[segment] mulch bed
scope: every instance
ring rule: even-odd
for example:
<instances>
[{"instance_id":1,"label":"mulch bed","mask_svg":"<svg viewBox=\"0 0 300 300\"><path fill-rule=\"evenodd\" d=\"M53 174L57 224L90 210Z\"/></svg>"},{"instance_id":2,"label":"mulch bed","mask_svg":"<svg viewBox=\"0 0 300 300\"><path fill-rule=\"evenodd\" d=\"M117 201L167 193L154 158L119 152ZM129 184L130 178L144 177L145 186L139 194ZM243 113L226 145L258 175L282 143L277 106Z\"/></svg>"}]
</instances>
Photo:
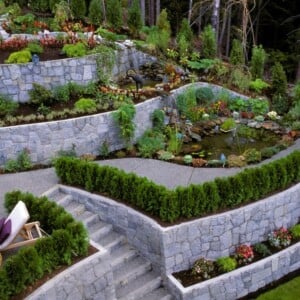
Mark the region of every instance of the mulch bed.
<instances>
[{"instance_id":1,"label":"mulch bed","mask_svg":"<svg viewBox=\"0 0 300 300\"><path fill-rule=\"evenodd\" d=\"M67 56L61 52L61 48L44 48L44 52L43 53L38 55L40 60L41 61L45 61L61 59L66 58ZM5 64L5 60L7 60L10 54L18 50L13 51L11 50L0 50L0 64Z\"/></svg>"}]
</instances>

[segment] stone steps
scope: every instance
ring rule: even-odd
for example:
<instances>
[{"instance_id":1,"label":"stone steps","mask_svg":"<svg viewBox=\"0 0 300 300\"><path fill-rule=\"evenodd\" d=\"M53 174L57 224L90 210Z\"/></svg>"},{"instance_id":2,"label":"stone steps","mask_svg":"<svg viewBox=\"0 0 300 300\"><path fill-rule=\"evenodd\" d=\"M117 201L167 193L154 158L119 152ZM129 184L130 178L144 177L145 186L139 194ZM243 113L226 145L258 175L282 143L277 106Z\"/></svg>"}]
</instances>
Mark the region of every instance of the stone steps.
<instances>
[{"instance_id":1,"label":"stone steps","mask_svg":"<svg viewBox=\"0 0 300 300\"><path fill-rule=\"evenodd\" d=\"M136 300L140 299L147 300L169 300L173 298L162 285L162 280L159 274L153 271L151 263L140 255L136 248L129 245L125 236L115 231L112 225L101 221L98 215L90 211L86 210L84 205L79 203L73 199L71 195L66 194L57 188L45 196L53 200L64 207L68 212L72 214L74 218L82 222L86 227L89 233L90 238L94 244L99 245L107 250L110 254L110 263L112 270L115 290L117 299L124 300Z\"/></svg>"}]
</instances>

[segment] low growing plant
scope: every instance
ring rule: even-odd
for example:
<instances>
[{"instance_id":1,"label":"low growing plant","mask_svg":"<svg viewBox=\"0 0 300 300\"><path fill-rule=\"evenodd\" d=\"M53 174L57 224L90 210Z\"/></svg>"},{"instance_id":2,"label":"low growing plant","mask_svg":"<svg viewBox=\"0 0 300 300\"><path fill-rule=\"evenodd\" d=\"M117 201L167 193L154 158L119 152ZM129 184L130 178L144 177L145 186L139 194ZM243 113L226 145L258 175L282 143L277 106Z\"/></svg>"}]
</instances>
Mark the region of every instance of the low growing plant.
<instances>
[{"instance_id":1,"label":"low growing plant","mask_svg":"<svg viewBox=\"0 0 300 300\"><path fill-rule=\"evenodd\" d=\"M282 227L279 229L274 231L268 235L268 241L272 247L279 248L279 249L285 247L289 246L291 242L292 237L290 233L286 228Z\"/></svg>"},{"instance_id":2,"label":"low growing plant","mask_svg":"<svg viewBox=\"0 0 300 300\"><path fill-rule=\"evenodd\" d=\"M266 245L262 243L258 243L253 246L254 251L263 257L266 257L271 255L272 253Z\"/></svg>"},{"instance_id":3,"label":"low growing plant","mask_svg":"<svg viewBox=\"0 0 300 300\"><path fill-rule=\"evenodd\" d=\"M87 54L87 48L85 44L81 42L79 42L75 44L66 44L62 49L62 50L67 56L68 57L81 57Z\"/></svg>"},{"instance_id":4,"label":"low growing plant","mask_svg":"<svg viewBox=\"0 0 300 300\"><path fill-rule=\"evenodd\" d=\"M207 279L212 278L215 271L215 265L213 261L211 260L206 259L202 257L203 258L198 259L193 265L192 270L192 274L195 275L196 275L203 279Z\"/></svg>"},{"instance_id":5,"label":"low growing plant","mask_svg":"<svg viewBox=\"0 0 300 300\"><path fill-rule=\"evenodd\" d=\"M18 103L13 101L14 100L9 99L5 96L4 95L0 95L0 117L3 117L7 115L14 115L19 106L19 104Z\"/></svg>"},{"instance_id":6,"label":"low growing plant","mask_svg":"<svg viewBox=\"0 0 300 300\"><path fill-rule=\"evenodd\" d=\"M292 226L289 231L290 231L291 234L294 239L300 239L300 224L295 224L297 225Z\"/></svg>"},{"instance_id":7,"label":"low growing plant","mask_svg":"<svg viewBox=\"0 0 300 300\"><path fill-rule=\"evenodd\" d=\"M216 263L220 272L225 273L229 272L237 268L237 262L235 258L229 257L221 257L216 260Z\"/></svg>"},{"instance_id":8,"label":"low growing plant","mask_svg":"<svg viewBox=\"0 0 300 300\"><path fill-rule=\"evenodd\" d=\"M76 109L81 112L95 112L97 108L96 102L92 99L88 98L82 98L77 101L76 100L75 105L74 103Z\"/></svg>"},{"instance_id":9,"label":"low growing plant","mask_svg":"<svg viewBox=\"0 0 300 300\"><path fill-rule=\"evenodd\" d=\"M153 157L154 154L159 150L160 150L164 149L165 145L164 140L164 136L160 133L156 131L151 130L147 130L143 135L142 137L138 139L137 144L138 149L139 153L142 157L149 158Z\"/></svg>"},{"instance_id":10,"label":"low growing plant","mask_svg":"<svg viewBox=\"0 0 300 300\"><path fill-rule=\"evenodd\" d=\"M8 58L8 59L4 61L9 64L18 63L27 63L31 61L32 56L30 51L26 49L15 52L11 53Z\"/></svg>"},{"instance_id":11,"label":"low growing plant","mask_svg":"<svg viewBox=\"0 0 300 300\"><path fill-rule=\"evenodd\" d=\"M254 258L254 254L252 246L245 244L244 244L237 247L235 253L236 259L239 265L242 265L250 263Z\"/></svg>"}]
</instances>

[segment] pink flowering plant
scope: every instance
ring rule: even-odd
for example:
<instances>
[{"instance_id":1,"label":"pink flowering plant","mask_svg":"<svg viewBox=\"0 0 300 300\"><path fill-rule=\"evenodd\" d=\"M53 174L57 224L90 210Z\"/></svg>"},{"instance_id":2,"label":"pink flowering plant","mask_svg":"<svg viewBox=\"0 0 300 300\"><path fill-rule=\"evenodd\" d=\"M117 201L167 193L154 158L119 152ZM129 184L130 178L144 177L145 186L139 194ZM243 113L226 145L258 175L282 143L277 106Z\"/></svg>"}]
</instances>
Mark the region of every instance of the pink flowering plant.
<instances>
[{"instance_id":1,"label":"pink flowering plant","mask_svg":"<svg viewBox=\"0 0 300 300\"><path fill-rule=\"evenodd\" d=\"M253 258L254 258L254 254L252 246L246 244L242 244L236 248L236 254L235 256L239 265L243 265L252 262Z\"/></svg>"},{"instance_id":2,"label":"pink flowering plant","mask_svg":"<svg viewBox=\"0 0 300 300\"><path fill-rule=\"evenodd\" d=\"M283 227L282 227L279 229L274 231L268 235L268 241L270 244L272 246L276 248L283 248L288 246L291 244L292 236L289 231L289 230Z\"/></svg>"}]
</instances>

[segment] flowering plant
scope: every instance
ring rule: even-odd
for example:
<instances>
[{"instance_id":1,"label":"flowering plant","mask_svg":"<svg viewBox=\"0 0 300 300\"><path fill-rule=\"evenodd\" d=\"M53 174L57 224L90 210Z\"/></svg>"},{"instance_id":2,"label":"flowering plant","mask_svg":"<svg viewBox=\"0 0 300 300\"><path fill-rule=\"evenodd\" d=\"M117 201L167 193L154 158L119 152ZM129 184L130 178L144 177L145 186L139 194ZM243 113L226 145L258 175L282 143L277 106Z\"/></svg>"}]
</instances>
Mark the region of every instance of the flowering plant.
<instances>
[{"instance_id":1,"label":"flowering plant","mask_svg":"<svg viewBox=\"0 0 300 300\"><path fill-rule=\"evenodd\" d=\"M196 275L204 279L208 279L212 277L215 270L215 266L213 261L211 260L206 259L202 257L195 262L192 268L192 274L195 275Z\"/></svg>"},{"instance_id":2,"label":"flowering plant","mask_svg":"<svg viewBox=\"0 0 300 300\"><path fill-rule=\"evenodd\" d=\"M275 111L271 111L267 113L268 118L272 120L276 120L278 117L277 112Z\"/></svg>"},{"instance_id":3,"label":"flowering plant","mask_svg":"<svg viewBox=\"0 0 300 300\"><path fill-rule=\"evenodd\" d=\"M254 254L253 249L250 245L245 244L238 246L236 249L236 258L239 264L246 264L252 261L254 257Z\"/></svg>"},{"instance_id":4,"label":"flowering plant","mask_svg":"<svg viewBox=\"0 0 300 300\"><path fill-rule=\"evenodd\" d=\"M276 248L280 248L289 246L291 243L292 236L291 235L287 229L283 227L282 227L279 229L274 231L268 236L268 240L271 246L272 246Z\"/></svg>"}]
</instances>

